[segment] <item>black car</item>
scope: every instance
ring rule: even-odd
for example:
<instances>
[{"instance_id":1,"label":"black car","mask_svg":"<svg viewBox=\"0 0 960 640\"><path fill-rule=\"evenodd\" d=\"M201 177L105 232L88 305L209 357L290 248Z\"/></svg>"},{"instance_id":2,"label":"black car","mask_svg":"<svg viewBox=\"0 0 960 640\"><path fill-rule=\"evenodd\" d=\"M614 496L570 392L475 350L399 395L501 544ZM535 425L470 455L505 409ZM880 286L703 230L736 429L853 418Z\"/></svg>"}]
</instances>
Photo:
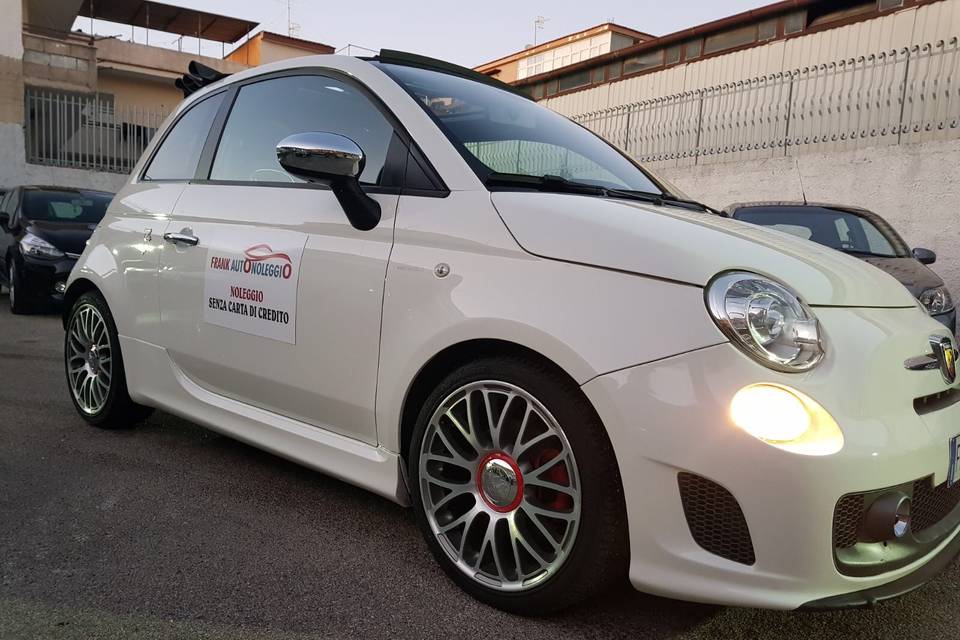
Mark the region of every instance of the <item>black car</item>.
<instances>
[{"instance_id":1,"label":"black car","mask_svg":"<svg viewBox=\"0 0 960 640\"><path fill-rule=\"evenodd\" d=\"M67 277L93 231L102 218L114 194L105 192L57 187L21 186L8 190L0 201L0 282L9 287L9 300L12 313L22 313L35 309L55 308L61 301Z\"/></svg>"},{"instance_id":2,"label":"black car","mask_svg":"<svg viewBox=\"0 0 960 640\"><path fill-rule=\"evenodd\" d=\"M911 250L894 228L877 214L861 208L843 205L789 202L737 203L726 208L724 213L733 218L760 225L772 227L855 256L882 269L900 281L920 302L930 315L956 333L956 311L950 294L942 279L926 266L936 261L936 254L929 249L917 248Z\"/></svg>"}]
</instances>

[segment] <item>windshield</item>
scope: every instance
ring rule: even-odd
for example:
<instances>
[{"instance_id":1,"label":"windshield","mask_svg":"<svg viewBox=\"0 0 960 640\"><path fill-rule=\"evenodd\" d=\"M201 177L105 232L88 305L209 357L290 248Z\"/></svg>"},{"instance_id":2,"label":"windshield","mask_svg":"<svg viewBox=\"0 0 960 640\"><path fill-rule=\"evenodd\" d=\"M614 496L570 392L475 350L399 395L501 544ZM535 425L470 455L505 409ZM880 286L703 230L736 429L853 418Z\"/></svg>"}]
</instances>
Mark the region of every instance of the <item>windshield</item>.
<instances>
[{"instance_id":1,"label":"windshield","mask_svg":"<svg viewBox=\"0 0 960 640\"><path fill-rule=\"evenodd\" d=\"M36 221L89 223L95 224L100 222L113 196L102 192L80 191L52 191L26 190L23 196L21 212L25 218Z\"/></svg>"},{"instance_id":2,"label":"windshield","mask_svg":"<svg viewBox=\"0 0 960 640\"><path fill-rule=\"evenodd\" d=\"M571 181L608 188L661 194L663 190L633 162L601 138L564 117L519 95L472 80L431 70L379 62L379 67L413 95L484 181L493 173L536 177L555 176Z\"/></svg>"},{"instance_id":3,"label":"windshield","mask_svg":"<svg viewBox=\"0 0 960 640\"><path fill-rule=\"evenodd\" d=\"M816 206L770 206L766 207L746 207L737 210L733 217L740 220L777 229L841 251L886 257L909 257L908 247L892 228L880 220L876 222L850 211Z\"/></svg>"}]
</instances>

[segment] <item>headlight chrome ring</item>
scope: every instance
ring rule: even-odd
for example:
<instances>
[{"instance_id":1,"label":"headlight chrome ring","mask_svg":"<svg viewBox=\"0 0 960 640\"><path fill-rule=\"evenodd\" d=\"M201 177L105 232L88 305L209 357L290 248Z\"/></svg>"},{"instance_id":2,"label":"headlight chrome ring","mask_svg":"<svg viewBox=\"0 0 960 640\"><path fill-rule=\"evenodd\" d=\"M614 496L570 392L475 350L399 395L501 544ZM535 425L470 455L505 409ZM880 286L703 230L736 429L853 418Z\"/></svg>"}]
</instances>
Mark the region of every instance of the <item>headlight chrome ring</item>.
<instances>
[{"instance_id":1,"label":"headlight chrome ring","mask_svg":"<svg viewBox=\"0 0 960 640\"><path fill-rule=\"evenodd\" d=\"M819 364L825 355L819 323L811 309L788 287L765 276L747 272L724 272L714 277L705 289L705 302L710 315L721 330L735 345L752 358L765 366L778 371L792 373L807 371Z\"/></svg>"}]
</instances>

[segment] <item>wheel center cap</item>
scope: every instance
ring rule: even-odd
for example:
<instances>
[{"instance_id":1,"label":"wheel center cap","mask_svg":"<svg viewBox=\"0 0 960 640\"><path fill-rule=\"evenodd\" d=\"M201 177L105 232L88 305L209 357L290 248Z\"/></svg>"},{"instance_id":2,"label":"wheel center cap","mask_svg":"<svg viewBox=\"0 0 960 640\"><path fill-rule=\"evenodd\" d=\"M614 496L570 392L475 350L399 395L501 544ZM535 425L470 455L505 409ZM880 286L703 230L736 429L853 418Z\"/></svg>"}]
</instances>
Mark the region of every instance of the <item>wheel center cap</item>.
<instances>
[{"instance_id":1,"label":"wheel center cap","mask_svg":"<svg viewBox=\"0 0 960 640\"><path fill-rule=\"evenodd\" d=\"M522 473L514 460L509 456L500 452L495 452L484 457L478 466L477 475L477 483L480 494L489 507L499 512L510 512L518 507L523 497L523 480Z\"/></svg>"}]
</instances>

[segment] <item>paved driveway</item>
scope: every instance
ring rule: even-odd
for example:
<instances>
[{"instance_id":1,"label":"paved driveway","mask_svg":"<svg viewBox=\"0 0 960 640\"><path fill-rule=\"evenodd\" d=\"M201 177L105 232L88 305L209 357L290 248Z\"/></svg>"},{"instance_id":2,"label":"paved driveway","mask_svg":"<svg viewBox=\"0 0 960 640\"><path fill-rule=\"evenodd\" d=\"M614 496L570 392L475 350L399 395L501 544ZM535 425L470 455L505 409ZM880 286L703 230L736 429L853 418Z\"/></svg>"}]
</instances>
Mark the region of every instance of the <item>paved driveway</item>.
<instances>
[{"instance_id":1,"label":"paved driveway","mask_svg":"<svg viewBox=\"0 0 960 640\"><path fill-rule=\"evenodd\" d=\"M4 295L0 301L0 638L370 638L637 638L788 638L825 640L831 638L958 638L960 575L956 566L922 590L876 610L825 614L802 614L719 608L678 602L637 594L626 585L598 601L549 619L523 619L492 610L466 597L435 567L409 512L380 498L159 412L137 430L112 433L88 427L75 414L66 393L60 359L62 332L56 316L10 316Z\"/></svg>"}]
</instances>

